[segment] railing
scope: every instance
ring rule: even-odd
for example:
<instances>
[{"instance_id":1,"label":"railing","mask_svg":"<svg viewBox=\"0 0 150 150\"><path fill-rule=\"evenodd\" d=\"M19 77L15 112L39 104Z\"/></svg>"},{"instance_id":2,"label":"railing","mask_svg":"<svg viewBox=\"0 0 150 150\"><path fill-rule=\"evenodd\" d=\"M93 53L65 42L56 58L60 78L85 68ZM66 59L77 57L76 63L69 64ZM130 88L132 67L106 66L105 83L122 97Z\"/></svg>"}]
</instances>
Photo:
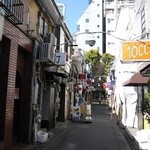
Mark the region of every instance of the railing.
<instances>
[{"instance_id":1,"label":"railing","mask_svg":"<svg viewBox=\"0 0 150 150\"><path fill-rule=\"evenodd\" d=\"M22 24L23 22L24 8L24 4L19 0L0 0L0 7L4 9L5 10L5 14L6 18L7 18L12 22L15 24Z\"/></svg>"}]
</instances>

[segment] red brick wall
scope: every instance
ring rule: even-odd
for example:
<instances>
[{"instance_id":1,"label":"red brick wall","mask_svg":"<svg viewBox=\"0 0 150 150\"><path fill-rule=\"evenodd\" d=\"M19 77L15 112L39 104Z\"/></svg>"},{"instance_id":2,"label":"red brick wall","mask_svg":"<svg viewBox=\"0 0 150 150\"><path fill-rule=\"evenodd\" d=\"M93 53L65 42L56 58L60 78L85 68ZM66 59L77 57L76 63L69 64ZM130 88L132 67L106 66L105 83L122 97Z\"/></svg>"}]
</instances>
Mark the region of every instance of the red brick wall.
<instances>
[{"instance_id":1,"label":"red brick wall","mask_svg":"<svg viewBox=\"0 0 150 150\"><path fill-rule=\"evenodd\" d=\"M17 65L18 49L18 44L28 52L32 53L32 41L24 34L17 28L11 24L6 20L5 21L3 34L11 40L10 51L8 66L8 72L7 77L8 75L7 82L7 88L5 92L6 92L6 104L5 119L4 138L4 148L8 150L11 147L12 143L12 133L13 115L14 97L15 85L15 81ZM31 61L28 62L30 62L30 70L31 68ZM28 79L28 82L32 81L30 80L32 79ZM25 104L27 105L26 107L26 109L29 104ZM32 77L27 77L30 78ZM30 59L31 60L31 56Z\"/></svg>"},{"instance_id":2,"label":"red brick wall","mask_svg":"<svg viewBox=\"0 0 150 150\"><path fill-rule=\"evenodd\" d=\"M22 142L27 142L28 138L29 122L30 108L31 90L31 86L32 68L32 58L30 54L25 52L19 47L18 58L17 67L17 71L20 73L22 81L21 83L21 87L20 92L21 90L20 101L21 101L20 106L20 129L19 140Z\"/></svg>"},{"instance_id":3,"label":"red brick wall","mask_svg":"<svg viewBox=\"0 0 150 150\"><path fill-rule=\"evenodd\" d=\"M5 116L5 112L6 102L7 92L6 94L7 88L8 72L8 67L9 57L10 41L10 40L5 37L3 37L3 42L0 43L0 52L1 50L0 57L0 121L1 119L0 126L0 141L3 141L4 137L4 132Z\"/></svg>"}]
</instances>

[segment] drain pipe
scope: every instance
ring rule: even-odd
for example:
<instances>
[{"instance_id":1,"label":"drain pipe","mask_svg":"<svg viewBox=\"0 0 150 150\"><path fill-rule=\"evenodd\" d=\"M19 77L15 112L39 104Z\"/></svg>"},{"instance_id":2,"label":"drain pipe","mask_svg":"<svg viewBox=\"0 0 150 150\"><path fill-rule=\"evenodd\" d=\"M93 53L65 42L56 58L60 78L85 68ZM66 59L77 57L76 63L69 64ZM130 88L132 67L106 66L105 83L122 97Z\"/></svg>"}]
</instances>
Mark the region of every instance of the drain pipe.
<instances>
[{"instance_id":1,"label":"drain pipe","mask_svg":"<svg viewBox=\"0 0 150 150\"><path fill-rule=\"evenodd\" d=\"M37 2L41 5L44 12L48 15L50 20L56 25L62 25L63 21L61 15L57 6L54 0L43 0L45 1L41 0L37 0Z\"/></svg>"}]
</instances>

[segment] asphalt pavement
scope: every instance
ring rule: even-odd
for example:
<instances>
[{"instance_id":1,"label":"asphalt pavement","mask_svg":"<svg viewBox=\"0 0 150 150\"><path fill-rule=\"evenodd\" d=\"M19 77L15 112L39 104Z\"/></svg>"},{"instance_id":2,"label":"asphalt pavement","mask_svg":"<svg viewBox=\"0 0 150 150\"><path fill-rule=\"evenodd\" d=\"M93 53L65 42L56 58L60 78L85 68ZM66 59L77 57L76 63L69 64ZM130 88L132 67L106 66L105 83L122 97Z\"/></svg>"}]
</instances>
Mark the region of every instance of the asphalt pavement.
<instances>
[{"instance_id":1,"label":"asphalt pavement","mask_svg":"<svg viewBox=\"0 0 150 150\"><path fill-rule=\"evenodd\" d=\"M116 125L112 119L111 121L111 115L109 109L106 105L99 105L94 104L96 105L92 105L92 116L93 120L92 123L73 122L66 128L56 137L52 139L43 146L36 149L45 150L132 150L132 148L117 124Z\"/></svg>"}]
</instances>

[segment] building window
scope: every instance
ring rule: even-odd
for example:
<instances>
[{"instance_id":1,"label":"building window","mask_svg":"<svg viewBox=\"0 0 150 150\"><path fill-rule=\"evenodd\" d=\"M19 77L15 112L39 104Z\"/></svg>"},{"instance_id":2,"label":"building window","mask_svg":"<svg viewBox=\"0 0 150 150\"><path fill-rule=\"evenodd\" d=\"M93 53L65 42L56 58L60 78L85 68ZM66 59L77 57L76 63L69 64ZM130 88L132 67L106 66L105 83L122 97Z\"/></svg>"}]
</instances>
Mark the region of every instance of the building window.
<instances>
[{"instance_id":1,"label":"building window","mask_svg":"<svg viewBox=\"0 0 150 150\"><path fill-rule=\"evenodd\" d=\"M48 25L46 21L45 20L42 15L39 15L39 21L38 19L39 25L38 31L41 37L43 38L48 32Z\"/></svg>"},{"instance_id":2,"label":"building window","mask_svg":"<svg viewBox=\"0 0 150 150\"><path fill-rule=\"evenodd\" d=\"M88 23L89 21L89 19L85 19L85 22Z\"/></svg>"},{"instance_id":3,"label":"building window","mask_svg":"<svg viewBox=\"0 0 150 150\"><path fill-rule=\"evenodd\" d=\"M142 37L143 39L146 35L146 26L145 13L145 8L143 7L141 11L141 27Z\"/></svg>"},{"instance_id":4,"label":"building window","mask_svg":"<svg viewBox=\"0 0 150 150\"><path fill-rule=\"evenodd\" d=\"M107 23L110 23L111 21L111 19L109 17L107 20Z\"/></svg>"},{"instance_id":5,"label":"building window","mask_svg":"<svg viewBox=\"0 0 150 150\"><path fill-rule=\"evenodd\" d=\"M89 31L89 29L86 29L85 32L88 33Z\"/></svg>"},{"instance_id":6,"label":"building window","mask_svg":"<svg viewBox=\"0 0 150 150\"><path fill-rule=\"evenodd\" d=\"M115 20L113 19L108 18L107 21L108 25L109 24Z\"/></svg>"},{"instance_id":7,"label":"building window","mask_svg":"<svg viewBox=\"0 0 150 150\"><path fill-rule=\"evenodd\" d=\"M89 44L89 41L87 40L86 39L85 44Z\"/></svg>"},{"instance_id":8,"label":"building window","mask_svg":"<svg viewBox=\"0 0 150 150\"><path fill-rule=\"evenodd\" d=\"M80 25L77 25L77 30L79 33L80 29Z\"/></svg>"},{"instance_id":9,"label":"building window","mask_svg":"<svg viewBox=\"0 0 150 150\"><path fill-rule=\"evenodd\" d=\"M108 0L105 2L113 2L115 0Z\"/></svg>"}]
</instances>

